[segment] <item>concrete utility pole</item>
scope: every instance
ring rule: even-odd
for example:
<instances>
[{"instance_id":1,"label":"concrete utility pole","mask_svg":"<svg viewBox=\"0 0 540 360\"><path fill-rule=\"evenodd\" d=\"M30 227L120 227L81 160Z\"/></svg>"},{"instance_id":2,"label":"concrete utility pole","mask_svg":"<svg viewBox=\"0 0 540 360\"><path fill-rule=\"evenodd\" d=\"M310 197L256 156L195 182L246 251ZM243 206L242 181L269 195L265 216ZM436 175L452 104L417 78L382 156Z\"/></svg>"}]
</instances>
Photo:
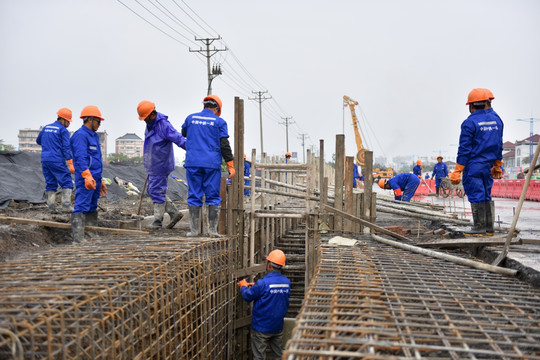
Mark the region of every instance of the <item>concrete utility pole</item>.
<instances>
[{"instance_id":1,"label":"concrete utility pole","mask_svg":"<svg viewBox=\"0 0 540 360\"><path fill-rule=\"evenodd\" d=\"M280 117L285 121L279 124L284 124L286 128L286 152L289 152L289 148L288 133L288 127L290 124L294 124L294 122L292 121L288 121L293 118L291 117Z\"/></svg>"},{"instance_id":2,"label":"concrete utility pole","mask_svg":"<svg viewBox=\"0 0 540 360\"><path fill-rule=\"evenodd\" d=\"M220 65L215 65L211 70L210 62L210 58L218 52L223 51L227 51L227 48L223 49L218 49L215 47L212 49L210 49L210 45L216 40L220 40L221 38L219 35L218 38L199 38L195 37L195 40L203 42L207 49L200 48L199 50L195 50L189 49L190 52L197 52L205 57L206 57L207 62L208 84L208 88L207 95L211 95L212 93L211 83L214 78L222 74Z\"/></svg>"},{"instance_id":3,"label":"concrete utility pole","mask_svg":"<svg viewBox=\"0 0 540 360\"><path fill-rule=\"evenodd\" d=\"M302 141L301 143L303 151L303 163L305 163L305 140L308 136L307 132L302 134L300 134L298 138L299 139Z\"/></svg>"},{"instance_id":4,"label":"concrete utility pole","mask_svg":"<svg viewBox=\"0 0 540 360\"><path fill-rule=\"evenodd\" d=\"M516 119L516 121L529 121L530 123L530 130L529 153L529 163L531 163L533 155L533 137L534 121L540 121L540 119L530 117L532 118L526 119Z\"/></svg>"},{"instance_id":5,"label":"concrete utility pole","mask_svg":"<svg viewBox=\"0 0 540 360\"><path fill-rule=\"evenodd\" d=\"M250 100L254 100L258 102L259 103L260 123L260 137L261 147L260 151L261 155L264 153L263 144L263 133L262 112L262 102L268 99L270 99L273 97L263 97L263 94L267 93L269 91L253 91L251 92L259 96L256 98L247 98Z\"/></svg>"}]
</instances>

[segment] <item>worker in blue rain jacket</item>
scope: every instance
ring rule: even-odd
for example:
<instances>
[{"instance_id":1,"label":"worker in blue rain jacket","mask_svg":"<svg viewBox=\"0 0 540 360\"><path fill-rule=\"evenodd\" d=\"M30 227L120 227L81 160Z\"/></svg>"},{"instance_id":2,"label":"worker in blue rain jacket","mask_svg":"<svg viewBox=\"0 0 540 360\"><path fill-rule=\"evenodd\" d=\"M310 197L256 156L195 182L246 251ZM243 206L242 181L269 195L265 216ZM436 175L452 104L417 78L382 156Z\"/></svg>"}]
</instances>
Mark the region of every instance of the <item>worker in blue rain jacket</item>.
<instances>
[{"instance_id":1,"label":"worker in blue rain jacket","mask_svg":"<svg viewBox=\"0 0 540 360\"><path fill-rule=\"evenodd\" d=\"M104 119L101 114L100 110L94 105L90 105L83 108L80 118L83 119L83 125L73 135L70 140L71 148L73 155L74 170L76 191L75 192L75 202L72 217L72 234L74 242L80 242L84 240L84 225L97 226L97 207L99 197L107 195L107 187L102 181L102 174L103 166L99 135L96 133Z\"/></svg>"},{"instance_id":2,"label":"worker in blue rain jacket","mask_svg":"<svg viewBox=\"0 0 540 360\"><path fill-rule=\"evenodd\" d=\"M188 203L190 218L190 231L186 235L190 237L199 235L200 219L200 211L203 204L203 196L205 196L205 202L208 207L208 228L210 237L220 237L217 229L221 205L220 189L221 181L221 166L223 158L227 166L230 180L235 174L233 155L230 145L227 124L221 117L222 103L221 99L215 95L209 95L203 99L203 111L188 116L182 126L182 133L186 138L186 157L185 164L188 187Z\"/></svg>"},{"instance_id":3,"label":"worker in blue rain jacket","mask_svg":"<svg viewBox=\"0 0 540 360\"><path fill-rule=\"evenodd\" d=\"M282 338L283 332L284 319L289 307L290 287L290 283L289 279L281 274L281 270L285 266L286 260L285 254L281 250L277 249L270 252L266 259L267 260L266 269L267 273L263 278L258 280L255 284L249 283L244 279L238 282L243 300L249 302L253 301L251 333L253 357L254 360L262 360L266 359L266 349L269 345L273 359L281 359L283 352Z\"/></svg>"},{"instance_id":4,"label":"worker in blue rain jacket","mask_svg":"<svg viewBox=\"0 0 540 360\"><path fill-rule=\"evenodd\" d=\"M475 88L469 94L466 104L469 108L470 115L462 124L455 170L450 174L451 184L459 184L463 175L463 187L470 203L473 219L473 225L470 230L464 231L465 236L494 236L493 216L494 212L494 204L491 197L491 189L493 185L493 179L503 178L502 166L503 122L496 112L491 107L491 103L494 98L493 94L489 89L481 88Z\"/></svg>"},{"instance_id":5,"label":"worker in blue rain jacket","mask_svg":"<svg viewBox=\"0 0 540 360\"><path fill-rule=\"evenodd\" d=\"M156 229L161 229L165 212L169 215L170 220L167 226L170 229L174 227L178 221L182 219L183 215L166 194L169 175L175 170L175 164L173 148L173 143L179 147L185 150L186 146L186 141L183 135L173 127L166 115L156 111L156 107L154 103L143 99L138 105L137 110L140 120L145 121L146 125L143 152L143 162L148 176L147 181L147 192L153 202L154 220L150 227Z\"/></svg>"},{"instance_id":6,"label":"worker in blue rain jacket","mask_svg":"<svg viewBox=\"0 0 540 360\"><path fill-rule=\"evenodd\" d=\"M244 177L249 177L251 173L251 165L247 160L246 154L244 154ZM246 196L250 196L250 187L249 189L250 184L250 180L246 179L244 179L244 195Z\"/></svg>"},{"instance_id":7,"label":"worker in blue rain jacket","mask_svg":"<svg viewBox=\"0 0 540 360\"><path fill-rule=\"evenodd\" d=\"M74 173L73 158L70 143L70 135L67 129L72 121L72 111L67 108L62 108L57 111L57 121L45 126L40 132L36 140L37 144L42 146L42 150L41 155L42 169L46 184L46 202L50 211L56 212L56 191L59 184L62 189L61 203L63 212L72 212L71 199L73 187L72 174Z\"/></svg>"},{"instance_id":8,"label":"worker in blue rain jacket","mask_svg":"<svg viewBox=\"0 0 540 360\"><path fill-rule=\"evenodd\" d=\"M390 189L394 191L395 200L409 202L413 196L420 183L420 180L417 175L409 173L401 173L390 179L383 179L379 180L378 185L383 189Z\"/></svg>"},{"instance_id":9,"label":"worker in blue rain jacket","mask_svg":"<svg viewBox=\"0 0 540 360\"><path fill-rule=\"evenodd\" d=\"M437 159L437 164L435 164L432 175L432 179L434 177L436 181L436 195L438 198L440 191L440 187L442 180L443 179L441 178L448 177L448 168L446 164L441 160L443 160L443 156L438 154Z\"/></svg>"},{"instance_id":10,"label":"worker in blue rain jacket","mask_svg":"<svg viewBox=\"0 0 540 360\"><path fill-rule=\"evenodd\" d=\"M421 160L417 160L416 163L416 164L413 168L413 174L418 176L418 178L422 178L421 177L423 166Z\"/></svg>"}]
</instances>

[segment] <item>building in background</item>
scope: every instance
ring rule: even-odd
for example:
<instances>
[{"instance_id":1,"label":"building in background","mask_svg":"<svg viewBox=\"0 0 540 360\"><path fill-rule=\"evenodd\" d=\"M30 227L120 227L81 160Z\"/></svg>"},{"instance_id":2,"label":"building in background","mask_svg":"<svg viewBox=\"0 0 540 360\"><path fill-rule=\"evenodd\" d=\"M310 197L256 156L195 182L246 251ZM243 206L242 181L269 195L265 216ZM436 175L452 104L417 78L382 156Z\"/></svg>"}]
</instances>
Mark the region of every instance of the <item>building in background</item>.
<instances>
[{"instance_id":1,"label":"building in background","mask_svg":"<svg viewBox=\"0 0 540 360\"><path fill-rule=\"evenodd\" d=\"M530 159L530 136L520 141L515 141L515 167L528 167L532 159ZM533 154L536 147L540 139L540 135L536 134L532 137L533 150Z\"/></svg>"},{"instance_id":2,"label":"building in background","mask_svg":"<svg viewBox=\"0 0 540 360\"><path fill-rule=\"evenodd\" d=\"M120 137L115 140L115 151L117 154L121 154L125 155L130 158L139 157L143 157L144 140L137 135L133 133L127 133L121 137Z\"/></svg>"}]
</instances>

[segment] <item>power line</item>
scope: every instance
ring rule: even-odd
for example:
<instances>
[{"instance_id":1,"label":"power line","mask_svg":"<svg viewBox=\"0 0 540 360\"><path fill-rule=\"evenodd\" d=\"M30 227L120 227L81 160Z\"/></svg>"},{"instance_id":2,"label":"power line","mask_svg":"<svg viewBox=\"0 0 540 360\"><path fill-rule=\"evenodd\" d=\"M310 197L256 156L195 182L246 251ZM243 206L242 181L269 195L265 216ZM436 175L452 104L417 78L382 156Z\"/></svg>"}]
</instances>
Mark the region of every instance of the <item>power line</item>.
<instances>
[{"instance_id":1,"label":"power line","mask_svg":"<svg viewBox=\"0 0 540 360\"><path fill-rule=\"evenodd\" d=\"M280 124L284 124L286 129L286 152L289 152L289 147L288 134L288 130L289 124L295 123L294 122L289 120L293 118L291 117L283 117L281 118L285 121Z\"/></svg>"},{"instance_id":2,"label":"power line","mask_svg":"<svg viewBox=\"0 0 540 360\"><path fill-rule=\"evenodd\" d=\"M220 40L220 37L217 38L194 38L198 41L201 41L207 47L204 51L201 47L199 50L195 50L189 49L189 52L196 52L206 57L207 62L208 80L208 86L207 95L211 95L212 91L211 84L213 79L219 75L221 75L221 67L214 67L211 72L210 58L217 53L221 51L227 51L227 48L223 49L218 49L215 47L212 49L210 49L210 45L216 40Z\"/></svg>"}]
</instances>

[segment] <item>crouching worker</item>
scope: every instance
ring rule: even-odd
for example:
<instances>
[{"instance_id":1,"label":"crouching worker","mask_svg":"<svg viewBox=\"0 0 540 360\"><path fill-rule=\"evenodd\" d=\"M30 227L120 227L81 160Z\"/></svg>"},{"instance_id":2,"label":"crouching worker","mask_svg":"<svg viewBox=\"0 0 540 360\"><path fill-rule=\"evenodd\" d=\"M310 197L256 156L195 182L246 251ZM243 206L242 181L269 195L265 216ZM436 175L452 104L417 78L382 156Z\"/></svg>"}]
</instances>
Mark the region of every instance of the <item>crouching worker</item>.
<instances>
[{"instance_id":1,"label":"crouching worker","mask_svg":"<svg viewBox=\"0 0 540 360\"><path fill-rule=\"evenodd\" d=\"M399 201L409 202L414 195L416 190L420 184L420 180L417 175L409 173L402 173L404 174L399 174L394 177L390 179L381 179L377 184L383 189L390 189L394 190L395 200L401 200Z\"/></svg>"},{"instance_id":2,"label":"crouching worker","mask_svg":"<svg viewBox=\"0 0 540 360\"><path fill-rule=\"evenodd\" d=\"M285 254L280 250L275 250L271 251L267 258L266 275L255 283L249 283L244 279L238 283L241 291L242 298L248 302L254 301L252 313L252 330L251 334L252 342L253 360L262 360L266 359L266 349L269 344L272 354L272 359L281 359L283 351L282 341L284 318L289 308L290 284L289 279L281 274L281 269L285 266L286 260Z\"/></svg>"}]
</instances>

